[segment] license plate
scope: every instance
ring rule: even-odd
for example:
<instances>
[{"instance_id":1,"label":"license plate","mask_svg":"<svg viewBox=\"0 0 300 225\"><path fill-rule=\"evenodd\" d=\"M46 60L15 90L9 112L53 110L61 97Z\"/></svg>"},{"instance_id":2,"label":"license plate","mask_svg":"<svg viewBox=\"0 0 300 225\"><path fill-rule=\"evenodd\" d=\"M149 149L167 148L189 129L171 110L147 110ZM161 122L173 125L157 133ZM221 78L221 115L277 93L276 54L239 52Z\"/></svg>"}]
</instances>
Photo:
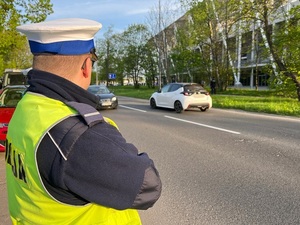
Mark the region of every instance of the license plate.
<instances>
[{"instance_id":1,"label":"license plate","mask_svg":"<svg viewBox=\"0 0 300 225\"><path fill-rule=\"evenodd\" d=\"M102 106L109 106L110 105L110 101L104 101L106 102L102 102Z\"/></svg>"}]
</instances>

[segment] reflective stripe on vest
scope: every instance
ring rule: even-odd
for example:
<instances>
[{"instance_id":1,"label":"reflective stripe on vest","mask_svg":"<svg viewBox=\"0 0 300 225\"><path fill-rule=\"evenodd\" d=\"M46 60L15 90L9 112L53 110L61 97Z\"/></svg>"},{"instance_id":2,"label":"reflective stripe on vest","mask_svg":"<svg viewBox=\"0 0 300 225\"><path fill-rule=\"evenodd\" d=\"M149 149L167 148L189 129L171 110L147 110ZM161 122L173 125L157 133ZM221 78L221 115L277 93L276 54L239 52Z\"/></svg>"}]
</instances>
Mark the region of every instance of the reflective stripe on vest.
<instances>
[{"instance_id":1,"label":"reflective stripe on vest","mask_svg":"<svg viewBox=\"0 0 300 225\"><path fill-rule=\"evenodd\" d=\"M49 224L58 225L71 225L75 224L84 225L92 224L111 225L140 225L141 223L137 210L117 210L92 203L82 206L75 206L61 203L51 197L44 188L37 169L36 160L36 151L45 134L55 125L66 118L79 114L75 110L59 101L28 92L24 96L19 103L9 124L8 132L7 136L6 165L7 189L8 193L9 209L13 224L32 225L51 225ZM108 122L114 125L113 121L109 120Z\"/></svg>"}]
</instances>

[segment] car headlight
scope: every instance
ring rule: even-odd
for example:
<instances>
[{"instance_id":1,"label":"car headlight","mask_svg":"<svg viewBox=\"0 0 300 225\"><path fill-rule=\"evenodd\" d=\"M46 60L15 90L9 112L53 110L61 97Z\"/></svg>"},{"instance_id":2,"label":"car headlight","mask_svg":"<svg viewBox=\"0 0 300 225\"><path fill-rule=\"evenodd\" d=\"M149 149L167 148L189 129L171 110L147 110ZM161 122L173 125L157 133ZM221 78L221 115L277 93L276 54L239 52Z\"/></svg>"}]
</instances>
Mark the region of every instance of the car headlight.
<instances>
[{"instance_id":1,"label":"car headlight","mask_svg":"<svg viewBox=\"0 0 300 225\"><path fill-rule=\"evenodd\" d=\"M110 100L112 101L116 101L117 99L118 98L114 97Z\"/></svg>"}]
</instances>

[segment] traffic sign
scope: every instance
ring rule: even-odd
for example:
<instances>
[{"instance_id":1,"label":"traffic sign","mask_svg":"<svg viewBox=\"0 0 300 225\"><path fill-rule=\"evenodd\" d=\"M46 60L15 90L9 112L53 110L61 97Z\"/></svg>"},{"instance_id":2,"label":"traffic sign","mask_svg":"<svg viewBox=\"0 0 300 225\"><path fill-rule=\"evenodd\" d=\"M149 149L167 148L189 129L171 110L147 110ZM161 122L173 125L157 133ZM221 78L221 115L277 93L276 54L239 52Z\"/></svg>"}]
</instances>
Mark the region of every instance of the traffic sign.
<instances>
[{"instance_id":1,"label":"traffic sign","mask_svg":"<svg viewBox=\"0 0 300 225\"><path fill-rule=\"evenodd\" d=\"M108 78L109 79L116 79L116 74L113 73L109 73Z\"/></svg>"}]
</instances>

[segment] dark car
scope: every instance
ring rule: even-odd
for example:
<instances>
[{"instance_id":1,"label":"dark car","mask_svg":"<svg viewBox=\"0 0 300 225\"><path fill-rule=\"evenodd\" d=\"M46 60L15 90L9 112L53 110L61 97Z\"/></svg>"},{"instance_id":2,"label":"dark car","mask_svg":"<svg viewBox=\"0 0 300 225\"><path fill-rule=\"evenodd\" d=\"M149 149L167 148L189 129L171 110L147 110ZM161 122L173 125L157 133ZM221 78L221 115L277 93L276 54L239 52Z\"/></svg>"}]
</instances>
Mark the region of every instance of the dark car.
<instances>
[{"instance_id":1,"label":"dark car","mask_svg":"<svg viewBox=\"0 0 300 225\"><path fill-rule=\"evenodd\" d=\"M118 98L104 85L90 85L88 89L87 90L91 93L97 96L99 96L99 105L97 109L97 110L106 109L116 109L118 106Z\"/></svg>"},{"instance_id":2,"label":"dark car","mask_svg":"<svg viewBox=\"0 0 300 225\"><path fill-rule=\"evenodd\" d=\"M5 151L5 146L4 146L6 138L8 124L13 114L18 103L21 99L27 87L23 85L19 85L21 86L6 86L3 90L0 96L0 151Z\"/></svg>"}]
</instances>

